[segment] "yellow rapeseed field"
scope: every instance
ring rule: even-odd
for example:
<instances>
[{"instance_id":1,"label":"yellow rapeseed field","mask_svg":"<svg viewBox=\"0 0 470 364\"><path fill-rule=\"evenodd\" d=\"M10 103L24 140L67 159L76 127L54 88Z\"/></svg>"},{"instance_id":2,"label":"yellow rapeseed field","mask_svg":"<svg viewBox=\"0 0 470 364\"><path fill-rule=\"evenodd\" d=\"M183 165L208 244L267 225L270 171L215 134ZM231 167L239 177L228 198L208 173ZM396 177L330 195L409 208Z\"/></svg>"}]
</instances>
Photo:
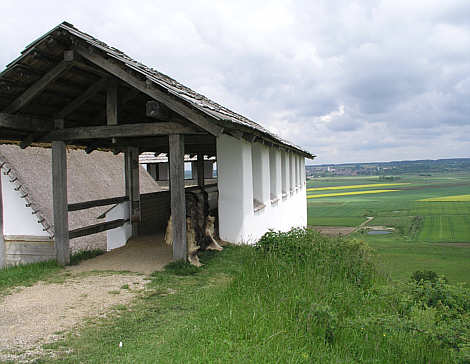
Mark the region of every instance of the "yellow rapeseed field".
<instances>
[{"instance_id":1,"label":"yellow rapeseed field","mask_svg":"<svg viewBox=\"0 0 470 364\"><path fill-rule=\"evenodd\" d=\"M389 192L401 191L399 190L370 190L368 191L355 191L349 192L331 193L325 194L309 195L308 194L307 199L323 197L328 197L341 196L352 195L369 194L373 194Z\"/></svg>"},{"instance_id":2,"label":"yellow rapeseed field","mask_svg":"<svg viewBox=\"0 0 470 364\"><path fill-rule=\"evenodd\" d=\"M307 191L312 191L331 190L354 189L362 188L379 187L392 186L403 185L407 185L410 183L383 183L381 184L372 184L354 185L342 186L324 187L312 188L308 188Z\"/></svg>"},{"instance_id":3,"label":"yellow rapeseed field","mask_svg":"<svg viewBox=\"0 0 470 364\"><path fill-rule=\"evenodd\" d=\"M430 198L418 200L418 201L433 202L470 202L470 194L465 194L463 195L459 195L440 197Z\"/></svg>"}]
</instances>

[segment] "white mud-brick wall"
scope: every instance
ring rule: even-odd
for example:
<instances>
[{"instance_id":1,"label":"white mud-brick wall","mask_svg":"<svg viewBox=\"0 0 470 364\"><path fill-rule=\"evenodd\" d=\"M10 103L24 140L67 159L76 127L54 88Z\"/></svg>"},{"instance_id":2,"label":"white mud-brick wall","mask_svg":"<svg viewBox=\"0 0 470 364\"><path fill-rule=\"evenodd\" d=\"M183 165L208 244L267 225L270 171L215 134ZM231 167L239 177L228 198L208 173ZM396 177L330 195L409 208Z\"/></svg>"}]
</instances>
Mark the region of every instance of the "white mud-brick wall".
<instances>
[{"instance_id":1,"label":"white mud-brick wall","mask_svg":"<svg viewBox=\"0 0 470 364\"><path fill-rule=\"evenodd\" d=\"M37 262L46 260L55 259L55 255L54 244L48 232L44 230L44 226L38 221L38 217L32 208L27 206L27 202L22 195L22 190L15 190L16 184L11 182L9 176L0 171L1 179L3 210L3 231L5 242L5 258L7 265L12 265Z\"/></svg>"},{"instance_id":2,"label":"white mud-brick wall","mask_svg":"<svg viewBox=\"0 0 470 364\"><path fill-rule=\"evenodd\" d=\"M303 156L293 151L237 139L227 135L217 137L217 146L219 205L219 233L222 240L234 243L254 243L265 233L271 229L277 231L287 231L295 227L307 227L306 181L305 176L305 160Z\"/></svg>"}]
</instances>

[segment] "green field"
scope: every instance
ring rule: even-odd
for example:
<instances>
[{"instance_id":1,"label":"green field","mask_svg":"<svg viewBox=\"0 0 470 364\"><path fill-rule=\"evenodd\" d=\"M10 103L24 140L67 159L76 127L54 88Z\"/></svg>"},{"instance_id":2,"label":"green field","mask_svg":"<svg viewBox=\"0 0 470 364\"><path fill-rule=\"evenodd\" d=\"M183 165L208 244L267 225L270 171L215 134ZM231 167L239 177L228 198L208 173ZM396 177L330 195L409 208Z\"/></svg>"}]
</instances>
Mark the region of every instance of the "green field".
<instances>
[{"instance_id":1,"label":"green field","mask_svg":"<svg viewBox=\"0 0 470 364\"><path fill-rule=\"evenodd\" d=\"M397 192L308 198L308 226L357 226L368 217L375 217L368 225L394 227L395 233L383 236L371 235L357 233L353 235L366 241L378 251L382 266L395 279L407 278L414 270L423 269L435 270L453 279L470 283L470 207L470 201L466 201L470 187L470 174L443 174L428 176L405 175L392 181L398 185L389 186ZM312 190L307 191L308 196L325 194L324 188L335 188L330 192L339 193L356 192L382 189L384 181L376 177L336 177L332 178L319 178L308 181L307 188Z\"/></svg>"}]
</instances>

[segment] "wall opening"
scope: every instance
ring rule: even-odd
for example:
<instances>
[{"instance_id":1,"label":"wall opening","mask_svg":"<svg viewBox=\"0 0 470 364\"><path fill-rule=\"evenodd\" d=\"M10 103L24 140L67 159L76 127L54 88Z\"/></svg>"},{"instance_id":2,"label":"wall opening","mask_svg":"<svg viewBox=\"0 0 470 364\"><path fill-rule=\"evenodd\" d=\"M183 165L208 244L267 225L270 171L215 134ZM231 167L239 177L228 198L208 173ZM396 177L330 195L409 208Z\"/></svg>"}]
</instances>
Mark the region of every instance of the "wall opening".
<instances>
[{"instance_id":1,"label":"wall opening","mask_svg":"<svg viewBox=\"0 0 470 364\"><path fill-rule=\"evenodd\" d=\"M294 190L295 188L295 171L294 160L294 156L292 152L289 152L289 174L290 190L291 194Z\"/></svg>"},{"instance_id":2,"label":"wall opening","mask_svg":"<svg viewBox=\"0 0 470 364\"><path fill-rule=\"evenodd\" d=\"M282 197L286 197L288 192L287 187L287 158L286 153L283 149L281 152L281 185Z\"/></svg>"},{"instance_id":3,"label":"wall opening","mask_svg":"<svg viewBox=\"0 0 470 364\"><path fill-rule=\"evenodd\" d=\"M185 180L189 180L193 179L193 173L192 166L192 162L184 162L184 178Z\"/></svg>"}]
</instances>

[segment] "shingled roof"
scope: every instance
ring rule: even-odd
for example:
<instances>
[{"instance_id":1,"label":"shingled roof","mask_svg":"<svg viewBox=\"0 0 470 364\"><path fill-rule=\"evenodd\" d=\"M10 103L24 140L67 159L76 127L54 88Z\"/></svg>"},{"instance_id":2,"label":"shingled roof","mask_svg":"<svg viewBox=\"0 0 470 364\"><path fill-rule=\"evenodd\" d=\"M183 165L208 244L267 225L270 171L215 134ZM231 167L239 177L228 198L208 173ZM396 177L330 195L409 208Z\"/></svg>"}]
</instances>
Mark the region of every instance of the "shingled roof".
<instances>
[{"instance_id":1,"label":"shingled roof","mask_svg":"<svg viewBox=\"0 0 470 364\"><path fill-rule=\"evenodd\" d=\"M5 70L0 74L0 110L8 105L8 101L13 100L12 95L20 95L27 85L21 91L21 82L11 82L21 80L23 68L34 66L34 57L41 56L50 43L62 44L65 50L69 45L80 45L111 60L127 72L144 77L149 86L158 88L195 110L215 124L223 128L224 132L238 131L241 135L245 133L252 134L268 142L294 150L309 158L314 158L314 155L298 146L276 135L257 123L224 107L161 73L134 60L119 50L79 30L67 22L64 22L53 29L26 47L21 56L9 64ZM2 80L4 85L2 93ZM7 101L2 102L2 98ZM25 110L26 115L29 110Z\"/></svg>"}]
</instances>

